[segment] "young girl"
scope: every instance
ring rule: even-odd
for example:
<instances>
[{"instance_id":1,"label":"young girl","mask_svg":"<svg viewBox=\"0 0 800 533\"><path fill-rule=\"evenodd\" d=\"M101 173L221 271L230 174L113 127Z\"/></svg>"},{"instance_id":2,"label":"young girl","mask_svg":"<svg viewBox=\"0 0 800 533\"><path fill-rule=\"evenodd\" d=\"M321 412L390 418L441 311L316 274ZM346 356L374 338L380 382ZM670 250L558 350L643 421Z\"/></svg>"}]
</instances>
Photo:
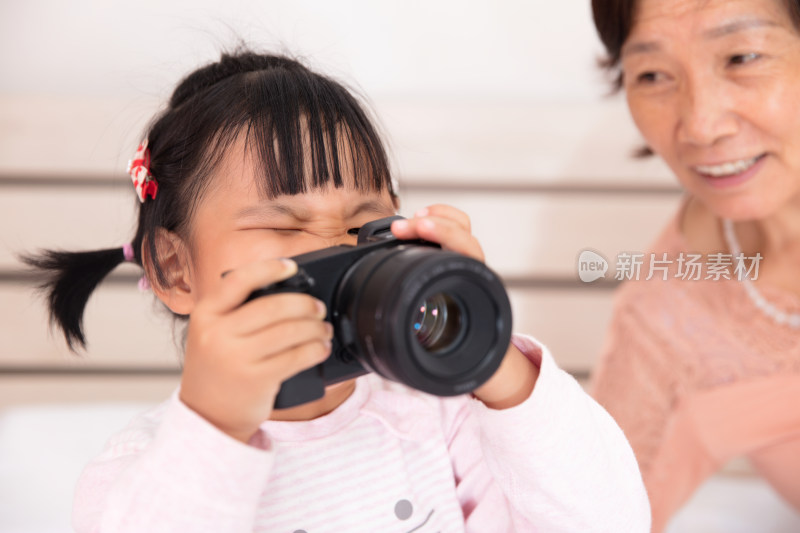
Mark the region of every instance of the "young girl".
<instances>
[{"instance_id":1,"label":"young girl","mask_svg":"<svg viewBox=\"0 0 800 533\"><path fill-rule=\"evenodd\" d=\"M286 257L338 244L355 243L354 228L396 212L397 201L382 143L358 102L339 84L286 57L240 52L193 72L178 85L165 111L153 122L129 170L140 202L138 228L132 244L118 249L78 253L50 252L28 261L51 274L50 299L52 315L71 345L85 343L80 321L86 301L102 278L125 259L141 265L156 296L177 316L189 319L181 387L169 400L130 423L84 471L76 492L74 526L78 532L448 532L573 531L648 532L649 507L634 457L619 428L570 376L558 369L546 349L531 338L515 336L497 373L470 397L436 398L370 374L329 387L322 399L286 410L272 410L280 382L328 357L332 334L323 303L306 294L284 293L244 302L253 290L293 275L297 266ZM483 255L466 215L451 207L436 204L391 227L398 239L421 238L483 261Z\"/></svg>"}]
</instances>

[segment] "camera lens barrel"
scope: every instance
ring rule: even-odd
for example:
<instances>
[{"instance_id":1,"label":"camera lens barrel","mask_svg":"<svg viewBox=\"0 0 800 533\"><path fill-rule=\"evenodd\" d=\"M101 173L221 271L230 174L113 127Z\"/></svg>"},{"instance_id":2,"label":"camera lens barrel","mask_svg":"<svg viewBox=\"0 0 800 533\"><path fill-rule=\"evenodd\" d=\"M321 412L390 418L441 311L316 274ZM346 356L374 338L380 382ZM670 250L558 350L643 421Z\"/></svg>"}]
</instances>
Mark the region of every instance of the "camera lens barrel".
<instances>
[{"instance_id":1,"label":"camera lens barrel","mask_svg":"<svg viewBox=\"0 0 800 533\"><path fill-rule=\"evenodd\" d=\"M335 295L333 315L335 330L342 332L341 344L365 367L385 377L432 394L448 396L470 392L488 380L499 366L509 345L512 319L509 300L500 278L481 262L462 255L432 247L403 244L374 251L356 261L344 276Z\"/></svg>"}]
</instances>

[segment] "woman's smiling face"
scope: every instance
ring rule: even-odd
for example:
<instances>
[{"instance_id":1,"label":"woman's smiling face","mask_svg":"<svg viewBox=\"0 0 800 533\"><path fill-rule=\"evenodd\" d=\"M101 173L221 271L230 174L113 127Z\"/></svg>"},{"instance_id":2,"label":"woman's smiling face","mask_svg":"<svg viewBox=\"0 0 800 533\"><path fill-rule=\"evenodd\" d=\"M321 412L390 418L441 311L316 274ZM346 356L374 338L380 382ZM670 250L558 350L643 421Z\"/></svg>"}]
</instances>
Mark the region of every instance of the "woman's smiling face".
<instances>
[{"instance_id":1,"label":"woman's smiling face","mask_svg":"<svg viewBox=\"0 0 800 533\"><path fill-rule=\"evenodd\" d=\"M668 164L684 187L718 216L741 220L766 218L800 195L800 36L782 0L639 0L631 32L622 49L623 82L632 116L649 146Z\"/></svg>"}]
</instances>

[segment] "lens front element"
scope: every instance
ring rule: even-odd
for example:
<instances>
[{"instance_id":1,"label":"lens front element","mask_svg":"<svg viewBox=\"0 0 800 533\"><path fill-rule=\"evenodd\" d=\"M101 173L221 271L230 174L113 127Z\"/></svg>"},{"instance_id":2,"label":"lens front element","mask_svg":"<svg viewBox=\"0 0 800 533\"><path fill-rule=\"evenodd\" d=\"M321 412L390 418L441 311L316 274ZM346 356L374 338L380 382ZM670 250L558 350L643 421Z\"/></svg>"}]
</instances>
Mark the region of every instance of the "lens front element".
<instances>
[{"instance_id":1,"label":"lens front element","mask_svg":"<svg viewBox=\"0 0 800 533\"><path fill-rule=\"evenodd\" d=\"M413 323L416 338L422 347L428 351L434 353L444 352L455 343L461 335L465 325L465 317L460 304L448 294L440 292L429 297L422 301L417 310Z\"/></svg>"}]
</instances>

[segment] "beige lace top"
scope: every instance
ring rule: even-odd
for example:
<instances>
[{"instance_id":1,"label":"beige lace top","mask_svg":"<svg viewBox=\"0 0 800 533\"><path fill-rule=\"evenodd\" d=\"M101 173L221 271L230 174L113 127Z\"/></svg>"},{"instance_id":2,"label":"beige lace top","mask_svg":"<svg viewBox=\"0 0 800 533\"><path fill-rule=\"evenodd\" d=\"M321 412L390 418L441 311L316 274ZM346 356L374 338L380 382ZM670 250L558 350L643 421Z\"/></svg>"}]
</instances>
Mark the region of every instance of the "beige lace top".
<instances>
[{"instance_id":1,"label":"beige lace top","mask_svg":"<svg viewBox=\"0 0 800 533\"><path fill-rule=\"evenodd\" d=\"M646 253L640 281L628 281L618 290L609 334L592 381L592 391L597 400L611 413L625 432L637 456L651 501L654 533L662 530L669 518L708 476L734 457L746 455L765 478L788 500L800 509L800 330L777 324L754 305L735 276L730 279L683 280L678 275L678 256L690 253L681 234L677 215ZM767 300L786 312L800 312L800 297L758 284L758 288ZM645 282L652 251L659 260L666 251L671 262L666 281L660 273Z\"/></svg>"}]
</instances>

